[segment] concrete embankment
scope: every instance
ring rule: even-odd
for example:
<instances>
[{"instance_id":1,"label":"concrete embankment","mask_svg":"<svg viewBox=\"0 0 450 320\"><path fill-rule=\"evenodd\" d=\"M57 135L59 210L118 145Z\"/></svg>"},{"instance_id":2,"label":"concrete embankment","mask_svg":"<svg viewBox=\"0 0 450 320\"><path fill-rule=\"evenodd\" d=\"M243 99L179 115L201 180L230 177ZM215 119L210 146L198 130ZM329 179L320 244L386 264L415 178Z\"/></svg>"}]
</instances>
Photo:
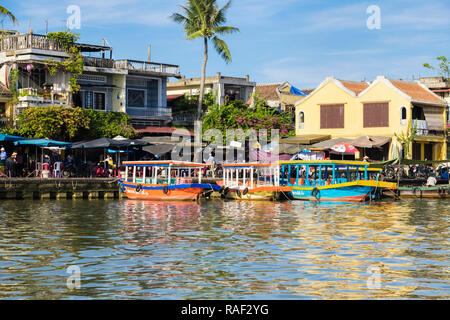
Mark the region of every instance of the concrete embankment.
<instances>
[{"instance_id":1,"label":"concrete embankment","mask_svg":"<svg viewBox=\"0 0 450 320\"><path fill-rule=\"evenodd\" d=\"M122 195L119 190L117 179L113 178L70 178L54 179L24 178L2 178L0 181L0 199L14 199L19 200L24 199L35 200L46 199L120 199Z\"/></svg>"}]
</instances>

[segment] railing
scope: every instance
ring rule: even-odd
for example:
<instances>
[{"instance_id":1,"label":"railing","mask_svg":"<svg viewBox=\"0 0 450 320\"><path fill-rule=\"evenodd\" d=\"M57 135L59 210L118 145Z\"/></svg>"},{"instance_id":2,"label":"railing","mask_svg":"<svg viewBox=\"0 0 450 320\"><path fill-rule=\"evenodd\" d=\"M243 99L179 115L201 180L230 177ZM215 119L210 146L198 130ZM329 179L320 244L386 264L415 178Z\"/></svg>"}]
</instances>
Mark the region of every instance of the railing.
<instances>
[{"instance_id":1,"label":"railing","mask_svg":"<svg viewBox=\"0 0 450 320\"><path fill-rule=\"evenodd\" d=\"M126 109L126 113L132 118L146 119L158 117L170 117L172 116L172 112L171 108L163 107L127 107Z\"/></svg>"},{"instance_id":2,"label":"railing","mask_svg":"<svg viewBox=\"0 0 450 320\"><path fill-rule=\"evenodd\" d=\"M65 52L65 49L59 41L55 39L48 39L45 35L31 34L23 34L19 35L6 36L0 37L0 52L19 50L26 49L37 49L55 51L61 52Z\"/></svg>"},{"instance_id":3,"label":"railing","mask_svg":"<svg viewBox=\"0 0 450 320\"><path fill-rule=\"evenodd\" d=\"M114 60L110 59L99 58L93 57L83 56L84 64L84 66L88 66L106 68L114 68Z\"/></svg>"},{"instance_id":4,"label":"railing","mask_svg":"<svg viewBox=\"0 0 450 320\"><path fill-rule=\"evenodd\" d=\"M417 135L420 136L427 136L428 134L428 125L426 120L412 120L414 122L412 123L413 127L416 127L417 125Z\"/></svg>"},{"instance_id":5,"label":"railing","mask_svg":"<svg viewBox=\"0 0 450 320\"><path fill-rule=\"evenodd\" d=\"M194 122L196 119L196 115L191 113L180 113L178 114L174 114L173 117L172 121L175 122Z\"/></svg>"},{"instance_id":6,"label":"railing","mask_svg":"<svg viewBox=\"0 0 450 320\"><path fill-rule=\"evenodd\" d=\"M133 71L152 72L164 73L175 74L179 74L179 66L175 65L166 64L151 62L132 60L122 59L124 60L114 60L114 67L120 69L125 69Z\"/></svg>"}]
</instances>

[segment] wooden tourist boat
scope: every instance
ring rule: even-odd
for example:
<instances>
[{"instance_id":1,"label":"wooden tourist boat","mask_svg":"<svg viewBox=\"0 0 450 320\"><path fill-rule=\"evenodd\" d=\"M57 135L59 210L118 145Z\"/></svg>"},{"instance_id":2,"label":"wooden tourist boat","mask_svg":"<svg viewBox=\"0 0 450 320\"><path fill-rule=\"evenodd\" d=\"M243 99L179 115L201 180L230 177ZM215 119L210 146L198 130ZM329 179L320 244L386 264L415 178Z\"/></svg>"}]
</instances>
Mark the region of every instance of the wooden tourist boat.
<instances>
[{"instance_id":1,"label":"wooden tourist boat","mask_svg":"<svg viewBox=\"0 0 450 320\"><path fill-rule=\"evenodd\" d=\"M293 188L289 195L294 199L316 201L363 202L367 200L371 200L380 199L384 189L397 187L396 183L385 182L378 180L382 169L368 168L370 163L358 161L344 161L325 160L321 161L284 161L280 162L281 170L281 183Z\"/></svg>"},{"instance_id":2,"label":"wooden tourist boat","mask_svg":"<svg viewBox=\"0 0 450 320\"><path fill-rule=\"evenodd\" d=\"M182 201L187 201L198 200L202 194L210 193L214 191L219 191L220 187L216 185L206 184L202 184L202 170L207 164L186 162L170 161L132 161L123 163L126 169L125 174L119 181L121 190L129 199L137 199L159 201L173 200Z\"/></svg>"},{"instance_id":3,"label":"wooden tourist boat","mask_svg":"<svg viewBox=\"0 0 450 320\"><path fill-rule=\"evenodd\" d=\"M274 163L238 163L236 164L223 164L223 180L216 182L221 188L222 196L227 199L238 200L279 200L288 197L284 195L293 189L290 187L280 186L280 176L279 165Z\"/></svg>"}]
</instances>

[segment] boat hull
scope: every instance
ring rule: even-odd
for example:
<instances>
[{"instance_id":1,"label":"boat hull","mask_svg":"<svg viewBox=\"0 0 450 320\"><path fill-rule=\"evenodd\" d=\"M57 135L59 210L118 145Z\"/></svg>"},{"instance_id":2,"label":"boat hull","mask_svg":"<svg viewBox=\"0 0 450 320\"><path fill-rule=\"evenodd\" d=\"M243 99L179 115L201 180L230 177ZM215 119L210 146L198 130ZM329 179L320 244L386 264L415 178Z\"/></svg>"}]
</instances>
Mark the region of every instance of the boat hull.
<instances>
[{"instance_id":1,"label":"boat hull","mask_svg":"<svg viewBox=\"0 0 450 320\"><path fill-rule=\"evenodd\" d=\"M272 201L281 200L288 198L287 194L293 189L290 187L278 187L262 186L257 188L251 189L245 194L243 190L230 189L224 196L225 199L232 200L268 201Z\"/></svg>"},{"instance_id":2,"label":"boat hull","mask_svg":"<svg viewBox=\"0 0 450 320\"><path fill-rule=\"evenodd\" d=\"M172 186L150 185L127 182L121 184L122 192L130 199L144 200L161 201L191 201L198 200L203 193L212 191L216 191L217 188L212 185L200 184L189 184Z\"/></svg>"},{"instance_id":3,"label":"boat hull","mask_svg":"<svg viewBox=\"0 0 450 320\"><path fill-rule=\"evenodd\" d=\"M311 201L325 201L348 202L363 202L372 199L376 199L380 198L384 188L391 188L395 186L394 184L384 182L360 180L352 182L332 185L315 187L307 186L294 186L292 192L289 193L292 199Z\"/></svg>"}]
</instances>

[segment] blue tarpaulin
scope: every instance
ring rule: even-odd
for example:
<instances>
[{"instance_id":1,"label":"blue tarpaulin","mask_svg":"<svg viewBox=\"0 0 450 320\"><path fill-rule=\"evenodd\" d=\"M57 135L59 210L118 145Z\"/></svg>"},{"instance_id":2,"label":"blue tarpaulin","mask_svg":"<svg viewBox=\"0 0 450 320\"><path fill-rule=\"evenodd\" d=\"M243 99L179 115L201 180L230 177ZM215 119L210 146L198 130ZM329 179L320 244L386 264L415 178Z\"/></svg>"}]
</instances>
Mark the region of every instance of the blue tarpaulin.
<instances>
[{"instance_id":1,"label":"blue tarpaulin","mask_svg":"<svg viewBox=\"0 0 450 320\"><path fill-rule=\"evenodd\" d=\"M15 141L22 140L25 138L16 136L4 134L0 134L0 141Z\"/></svg>"},{"instance_id":2,"label":"blue tarpaulin","mask_svg":"<svg viewBox=\"0 0 450 320\"><path fill-rule=\"evenodd\" d=\"M290 92L291 93L295 95L303 96L307 96L308 94L292 86L291 85Z\"/></svg>"},{"instance_id":3,"label":"blue tarpaulin","mask_svg":"<svg viewBox=\"0 0 450 320\"><path fill-rule=\"evenodd\" d=\"M71 147L72 143L58 141L46 139L26 139L22 140L14 141L14 145L33 145L41 147Z\"/></svg>"}]
</instances>

